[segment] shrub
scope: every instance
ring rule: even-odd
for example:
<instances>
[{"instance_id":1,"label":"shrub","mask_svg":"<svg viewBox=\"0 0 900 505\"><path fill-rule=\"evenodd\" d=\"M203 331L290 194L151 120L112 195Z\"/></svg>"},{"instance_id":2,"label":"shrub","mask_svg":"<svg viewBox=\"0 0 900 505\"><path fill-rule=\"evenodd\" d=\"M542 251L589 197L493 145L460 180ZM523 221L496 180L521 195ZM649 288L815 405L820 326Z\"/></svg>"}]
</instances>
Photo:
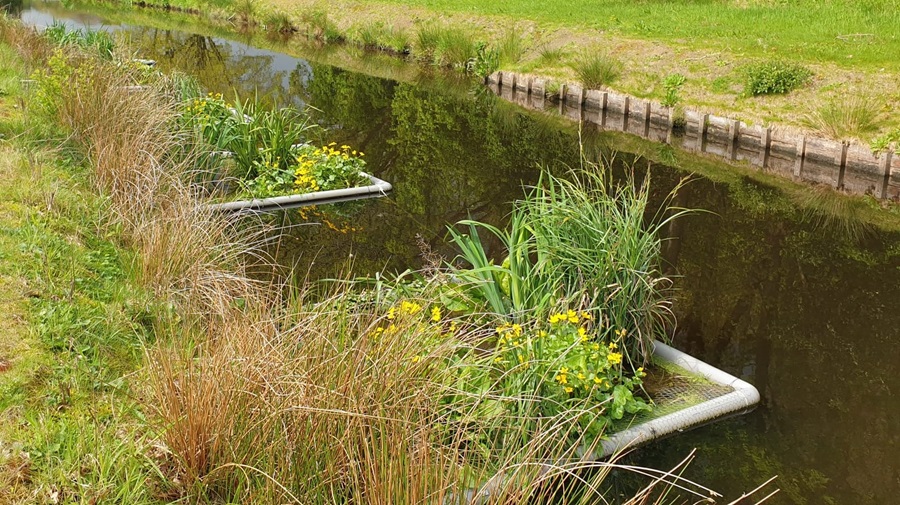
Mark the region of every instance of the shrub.
<instances>
[{"instance_id":1,"label":"shrub","mask_svg":"<svg viewBox=\"0 0 900 505\"><path fill-rule=\"evenodd\" d=\"M418 57L432 62L437 65L444 66L450 66L458 68L466 68L469 62L477 56L478 46L470 33L462 29L429 23L420 27L417 33L415 46L414 50Z\"/></svg>"},{"instance_id":2,"label":"shrub","mask_svg":"<svg viewBox=\"0 0 900 505\"><path fill-rule=\"evenodd\" d=\"M802 65L781 61L768 61L749 66L746 70L747 79L745 87L745 93L752 96L772 94L785 94L806 84L812 77L812 72Z\"/></svg>"},{"instance_id":3,"label":"shrub","mask_svg":"<svg viewBox=\"0 0 900 505\"><path fill-rule=\"evenodd\" d=\"M598 54L585 55L580 58L574 63L573 68L576 72L581 82L588 88L596 89L609 84L616 80L620 74L621 62L609 56L597 53Z\"/></svg>"},{"instance_id":4,"label":"shrub","mask_svg":"<svg viewBox=\"0 0 900 505\"><path fill-rule=\"evenodd\" d=\"M659 271L660 227L681 213L677 212L667 219L652 221L648 227L644 223L648 203L647 186L626 184L621 187L611 187L603 175L584 173L581 180L570 182L549 175L520 202L516 203L508 232L469 220L461 223L469 227L468 235L451 229L454 243L462 249L462 257L474 268L454 273L470 282L472 299L483 301L493 313L505 315L515 321L544 317L555 306L596 315L600 341L620 345L629 362L637 366L647 362L654 338L664 338L670 319L668 288L670 281ZM479 228L488 231L501 243L503 259L500 266L495 265L487 255L478 232Z\"/></svg>"}]
</instances>

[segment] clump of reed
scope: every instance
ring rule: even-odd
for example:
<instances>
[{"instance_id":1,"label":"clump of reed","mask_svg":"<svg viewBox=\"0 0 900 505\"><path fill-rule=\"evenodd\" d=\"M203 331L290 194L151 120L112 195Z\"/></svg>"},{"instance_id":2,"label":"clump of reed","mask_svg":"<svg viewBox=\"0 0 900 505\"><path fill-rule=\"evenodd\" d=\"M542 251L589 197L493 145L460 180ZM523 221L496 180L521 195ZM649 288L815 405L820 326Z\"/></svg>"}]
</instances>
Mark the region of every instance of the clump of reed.
<instances>
[{"instance_id":1,"label":"clump of reed","mask_svg":"<svg viewBox=\"0 0 900 505\"><path fill-rule=\"evenodd\" d=\"M587 88L596 89L609 85L615 81L620 75L622 65L620 61L608 55L599 53L593 53L585 54L578 58L572 66L577 74L579 79Z\"/></svg>"}]
</instances>

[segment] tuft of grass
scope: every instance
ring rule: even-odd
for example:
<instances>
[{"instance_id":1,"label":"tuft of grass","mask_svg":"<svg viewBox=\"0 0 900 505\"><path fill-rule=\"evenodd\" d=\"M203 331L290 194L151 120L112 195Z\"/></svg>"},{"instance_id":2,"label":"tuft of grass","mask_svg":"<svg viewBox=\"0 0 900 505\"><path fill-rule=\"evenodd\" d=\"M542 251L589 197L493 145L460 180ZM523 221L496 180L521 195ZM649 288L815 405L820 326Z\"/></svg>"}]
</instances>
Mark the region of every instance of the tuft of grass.
<instances>
[{"instance_id":1,"label":"tuft of grass","mask_svg":"<svg viewBox=\"0 0 900 505\"><path fill-rule=\"evenodd\" d=\"M298 31L298 28L293 23L290 17L287 13L280 11L275 11L266 16L264 23L266 31L283 35L289 35Z\"/></svg>"},{"instance_id":2,"label":"tuft of grass","mask_svg":"<svg viewBox=\"0 0 900 505\"><path fill-rule=\"evenodd\" d=\"M306 25L305 28L307 38L319 41L326 43L331 42L335 42L343 40L343 36L335 24L329 19L326 11L322 10L311 10L303 13L301 17L301 22Z\"/></svg>"},{"instance_id":3,"label":"tuft of grass","mask_svg":"<svg viewBox=\"0 0 900 505\"><path fill-rule=\"evenodd\" d=\"M429 60L437 65L465 68L467 63L477 55L478 46L472 34L463 29L435 24L424 24L417 32L414 50L419 58Z\"/></svg>"},{"instance_id":4,"label":"tuft of grass","mask_svg":"<svg viewBox=\"0 0 900 505\"><path fill-rule=\"evenodd\" d=\"M511 66L516 64L521 61L526 49L525 42L523 38L513 29L507 31L497 44L497 51L499 55L499 64L502 66Z\"/></svg>"},{"instance_id":5,"label":"tuft of grass","mask_svg":"<svg viewBox=\"0 0 900 505\"><path fill-rule=\"evenodd\" d=\"M835 99L822 106L806 117L806 123L813 128L836 140L852 138L862 139L878 131L882 123L878 109L867 98L856 96L851 96L845 99Z\"/></svg>"},{"instance_id":6,"label":"tuft of grass","mask_svg":"<svg viewBox=\"0 0 900 505\"><path fill-rule=\"evenodd\" d=\"M596 89L607 86L616 80L620 75L622 66L621 62L610 56L600 53L593 53L581 56L572 66L577 74L579 79L587 88Z\"/></svg>"},{"instance_id":7,"label":"tuft of grass","mask_svg":"<svg viewBox=\"0 0 900 505\"><path fill-rule=\"evenodd\" d=\"M367 48L383 50L399 53L408 53L410 50L410 40L408 34L401 29L379 22L374 22L357 27L355 31L355 42Z\"/></svg>"},{"instance_id":8,"label":"tuft of grass","mask_svg":"<svg viewBox=\"0 0 900 505\"><path fill-rule=\"evenodd\" d=\"M258 3L258 0L236 0L231 7L235 19L239 26L246 27L252 26L256 24L256 19L260 11Z\"/></svg>"},{"instance_id":9,"label":"tuft of grass","mask_svg":"<svg viewBox=\"0 0 900 505\"><path fill-rule=\"evenodd\" d=\"M751 96L774 94L784 94L799 88L808 83L813 75L809 69L802 65L795 63L779 60L774 60L752 64L745 69L746 79L744 93Z\"/></svg>"}]
</instances>

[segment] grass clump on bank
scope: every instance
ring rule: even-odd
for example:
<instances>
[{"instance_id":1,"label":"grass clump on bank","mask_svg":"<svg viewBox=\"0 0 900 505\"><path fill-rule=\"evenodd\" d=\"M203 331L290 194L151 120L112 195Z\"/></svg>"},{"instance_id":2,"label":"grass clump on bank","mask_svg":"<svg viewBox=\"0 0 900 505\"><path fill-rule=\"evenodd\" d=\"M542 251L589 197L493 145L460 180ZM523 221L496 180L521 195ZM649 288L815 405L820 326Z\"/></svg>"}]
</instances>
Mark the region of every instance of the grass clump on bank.
<instances>
[{"instance_id":1,"label":"grass clump on bank","mask_svg":"<svg viewBox=\"0 0 900 505\"><path fill-rule=\"evenodd\" d=\"M807 122L813 128L836 140L841 140L853 138L864 138L880 129L880 115L878 109L867 99L856 97L849 97L845 99L836 99L820 107L808 116Z\"/></svg>"},{"instance_id":2,"label":"grass clump on bank","mask_svg":"<svg viewBox=\"0 0 900 505\"><path fill-rule=\"evenodd\" d=\"M612 83L618 78L621 72L622 64L617 60L605 54L594 53L582 55L573 65L573 68L577 74L579 79L587 88L594 89L599 89Z\"/></svg>"}]
</instances>

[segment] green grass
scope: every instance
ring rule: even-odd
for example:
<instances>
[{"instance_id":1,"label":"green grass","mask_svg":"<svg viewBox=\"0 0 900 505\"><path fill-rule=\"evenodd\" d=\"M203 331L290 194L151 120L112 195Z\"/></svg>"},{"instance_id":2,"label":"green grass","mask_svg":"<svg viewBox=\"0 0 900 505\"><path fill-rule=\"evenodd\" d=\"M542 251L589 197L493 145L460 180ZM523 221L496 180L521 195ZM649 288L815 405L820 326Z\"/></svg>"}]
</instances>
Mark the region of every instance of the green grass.
<instances>
[{"instance_id":1,"label":"green grass","mask_svg":"<svg viewBox=\"0 0 900 505\"><path fill-rule=\"evenodd\" d=\"M900 69L900 38L894 36L900 23L900 4L895 0L871 0L858 2L847 0L773 2L764 0L705 2L681 0L662 2L633 2L629 0L568 0L487 2L482 0L386 0L391 3L423 7L435 10L526 19L558 25L587 27L624 35L759 56L786 54L802 60L832 62L849 67Z\"/></svg>"},{"instance_id":2,"label":"green grass","mask_svg":"<svg viewBox=\"0 0 900 505\"><path fill-rule=\"evenodd\" d=\"M0 361L7 361L12 367L0 375L0 502L34 499L38 502L67 501L137 503L159 503L150 490L160 488L150 442L142 429L143 407L135 401L134 374L143 358L142 342L149 338L148 328L141 322L151 320L150 298L131 281L129 273L132 257L107 237L114 230L104 219L104 202L90 193L86 177L74 166L40 152L26 153L7 144L0 147L3 160L0 167L5 182L0 191L3 203L0 215L0 287L5 300L4 323L0 325Z\"/></svg>"}]
</instances>

